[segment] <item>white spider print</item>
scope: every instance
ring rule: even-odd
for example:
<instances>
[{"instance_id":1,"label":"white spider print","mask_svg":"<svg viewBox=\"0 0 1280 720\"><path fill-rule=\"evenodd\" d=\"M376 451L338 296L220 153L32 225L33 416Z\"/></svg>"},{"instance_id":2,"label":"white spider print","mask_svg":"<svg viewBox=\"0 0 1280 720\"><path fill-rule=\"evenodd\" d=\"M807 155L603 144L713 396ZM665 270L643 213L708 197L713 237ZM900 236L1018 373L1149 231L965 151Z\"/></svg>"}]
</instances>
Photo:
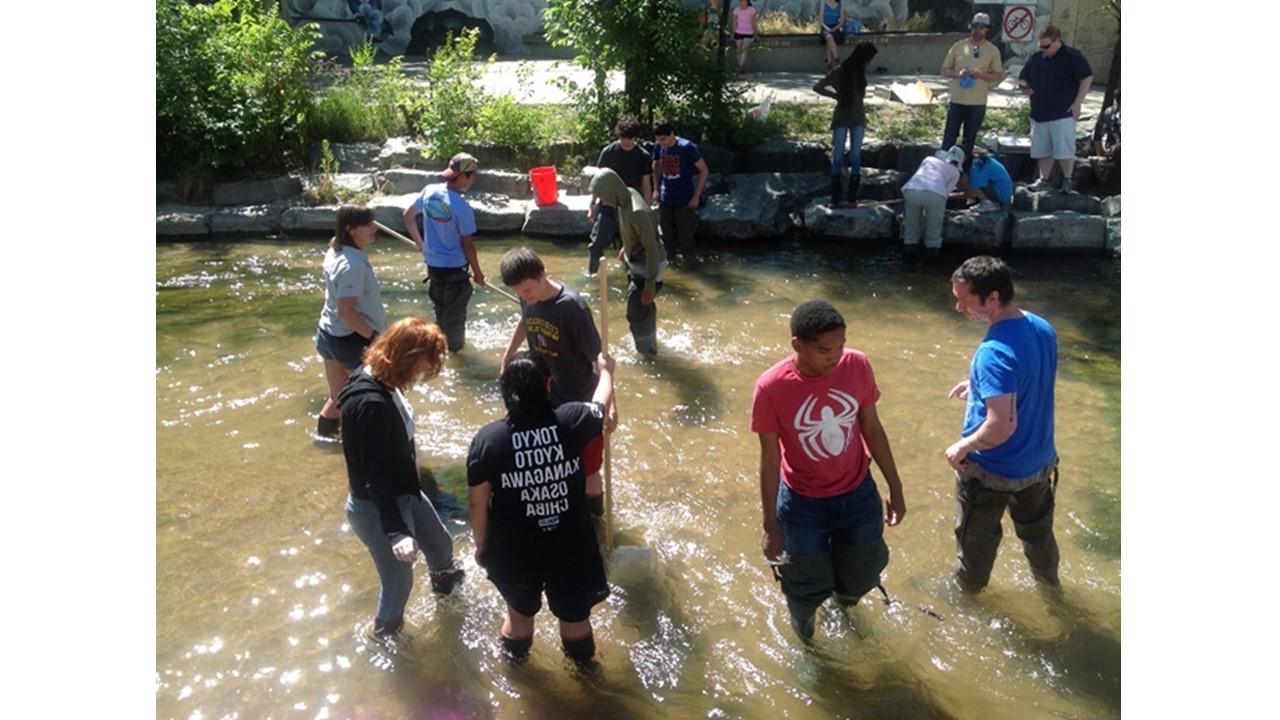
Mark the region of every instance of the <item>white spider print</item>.
<instances>
[{"instance_id":1,"label":"white spider print","mask_svg":"<svg viewBox=\"0 0 1280 720\"><path fill-rule=\"evenodd\" d=\"M859 404L853 396L839 390L830 389L827 396L839 407L839 414L830 404L819 409L817 418L811 417L818 400L817 396L811 395L802 403L795 416L794 425L799 435L800 445L808 457L815 462L833 458L841 454L852 440L853 428L856 422Z\"/></svg>"}]
</instances>

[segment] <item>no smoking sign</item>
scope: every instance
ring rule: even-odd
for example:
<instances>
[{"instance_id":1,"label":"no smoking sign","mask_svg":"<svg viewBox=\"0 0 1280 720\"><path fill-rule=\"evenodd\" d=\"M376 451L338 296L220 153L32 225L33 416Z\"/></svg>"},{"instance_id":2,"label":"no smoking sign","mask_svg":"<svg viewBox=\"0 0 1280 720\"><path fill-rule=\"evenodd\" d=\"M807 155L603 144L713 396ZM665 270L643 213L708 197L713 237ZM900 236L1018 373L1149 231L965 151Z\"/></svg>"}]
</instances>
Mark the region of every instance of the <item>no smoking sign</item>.
<instances>
[{"instance_id":1,"label":"no smoking sign","mask_svg":"<svg viewBox=\"0 0 1280 720\"><path fill-rule=\"evenodd\" d=\"M1004 36L1008 41L1019 42L1028 40L1032 35L1034 28L1034 16L1032 8L1026 5L1015 5L1007 7L1005 11L1002 27Z\"/></svg>"}]
</instances>

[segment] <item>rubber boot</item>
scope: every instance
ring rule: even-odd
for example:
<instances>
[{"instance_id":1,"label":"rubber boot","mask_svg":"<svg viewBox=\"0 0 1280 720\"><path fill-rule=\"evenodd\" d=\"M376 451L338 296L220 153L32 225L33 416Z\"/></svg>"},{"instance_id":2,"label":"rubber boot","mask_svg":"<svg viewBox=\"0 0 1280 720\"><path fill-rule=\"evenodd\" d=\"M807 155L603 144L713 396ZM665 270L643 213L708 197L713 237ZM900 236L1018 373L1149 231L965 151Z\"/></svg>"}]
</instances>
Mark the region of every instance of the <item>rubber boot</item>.
<instances>
[{"instance_id":1,"label":"rubber boot","mask_svg":"<svg viewBox=\"0 0 1280 720\"><path fill-rule=\"evenodd\" d=\"M831 201L825 206L829 209L835 209L839 208L839 201L841 190L841 175L836 175L831 177Z\"/></svg>"},{"instance_id":2,"label":"rubber boot","mask_svg":"<svg viewBox=\"0 0 1280 720\"><path fill-rule=\"evenodd\" d=\"M851 172L849 183L847 208L857 208L857 196L859 191L861 179L859 174L852 174Z\"/></svg>"}]
</instances>

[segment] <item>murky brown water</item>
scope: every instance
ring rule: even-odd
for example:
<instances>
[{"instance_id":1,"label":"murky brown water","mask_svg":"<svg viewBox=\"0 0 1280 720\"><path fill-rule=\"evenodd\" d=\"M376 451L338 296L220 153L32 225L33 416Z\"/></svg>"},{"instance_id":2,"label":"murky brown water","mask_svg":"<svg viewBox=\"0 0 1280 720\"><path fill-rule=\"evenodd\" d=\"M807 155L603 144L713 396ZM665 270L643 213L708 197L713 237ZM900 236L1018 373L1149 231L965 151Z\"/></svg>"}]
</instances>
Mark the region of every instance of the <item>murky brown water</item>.
<instances>
[{"instance_id":1,"label":"murky brown water","mask_svg":"<svg viewBox=\"0 0 1280 720\"><path fill-rule=\"evenodd\" d=\"M615 274L610 319L623 420L613 451L619 542L652 549L656 569L617 579L614 596L595 613L599 666L583 673L566 665L552 618L543 612L531 660L515 668L499 658L495 641L503 602L471 560L473 546L465 517L465 452L475 430L502 414L495 373L517 311L509 301L477 288L468 329L468 348L448 361L443 376L414 392L420 461L436 480L468 579L453 597L437 601L421 576L408 610L409 641L390 649L365 639L378 593L376 575L364 548L344 523L345 471L339 447L314 445L310 434L325 391L321 363L311 343L324 289L318 275L324 240L157 246L157 716L164 718L509 718L1110 717L1120 713L1120 276L1117 262L1082 258L1014 258L1020 303L1053 322L1061 339L1056 436L1063 467L1057 514L1065 598L1053 601L1038 593L1009 525L989 590L972 599L951 588L953 480L941 452L958 434L963 407L945 394L963 376L984 328L952 313L948 262L930 270L903 270L892 247L858 251L793 245L727 254L697 274L673 271L660 298L660 358L647 364L632 353L619 274ZM747 429L752 386L759 373L788 352L787 317L796 303L818 296L831 300L846 314L849 344L869 354L883 395L879 405L905 485L909 510L903 525L885 530L892 556L885 584L904 606L867 602L849 612L820 610L817 646L808 651L793 638L781 594L759 553L758 442ZM384 238L370 253L392 318L429 313L418 256ZM490 237L479 242L482 265L496 278L497 258L514 243L530 244L596 308L596 284L582 278L584 246ZM917 611L930 605L945 621Z\"/></svg>"}]
</instances>

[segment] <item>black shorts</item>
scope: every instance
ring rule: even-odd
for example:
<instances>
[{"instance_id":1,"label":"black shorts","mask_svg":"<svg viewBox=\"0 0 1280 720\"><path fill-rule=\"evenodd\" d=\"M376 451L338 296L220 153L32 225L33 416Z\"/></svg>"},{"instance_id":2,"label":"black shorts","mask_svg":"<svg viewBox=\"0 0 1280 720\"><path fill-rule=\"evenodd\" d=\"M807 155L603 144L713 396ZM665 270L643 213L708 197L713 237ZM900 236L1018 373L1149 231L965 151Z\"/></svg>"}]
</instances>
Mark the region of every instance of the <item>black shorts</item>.
<instances>
[{"instance_id":1,"label":"black shorts","mask_svg":"<svg viewBox=\"0 0 1280 720\"><path fill-rule=\"evenodd\" d=\"M755 34L744 34L734 33L734 39L737 40L748 39L752 40L755 38Z\"/></svg>"},{"instance_id":2,"label":"black shorts","mask_svg":"<svg viewBox=\"0 0 1280 720\"><path fill-rule=\"evenodd\" d=\"M843 45L845 38L845 32L842 30L837 30L830 33L834 40L835 44L839 45ZM820 30L818 36L818 44L822 45L825 44L827 31L823 30Z\"/></svg>"},{"instance_id":3,"label":"black shorts","mask_svg":"<svg viewBox=\"0 0 1280 720\"><path fill-rule=\"evenodd\" d=\"M561 621L570 623L588 620L592 608L610 595L599 550L592 546L592 552L582 552L571 558L548 559L534 567L503 567L486 558L488 577L511 608L525 616L534 616L541 610L541 596L545 591L550 611Z\"/></svg>"}]
</instances>

